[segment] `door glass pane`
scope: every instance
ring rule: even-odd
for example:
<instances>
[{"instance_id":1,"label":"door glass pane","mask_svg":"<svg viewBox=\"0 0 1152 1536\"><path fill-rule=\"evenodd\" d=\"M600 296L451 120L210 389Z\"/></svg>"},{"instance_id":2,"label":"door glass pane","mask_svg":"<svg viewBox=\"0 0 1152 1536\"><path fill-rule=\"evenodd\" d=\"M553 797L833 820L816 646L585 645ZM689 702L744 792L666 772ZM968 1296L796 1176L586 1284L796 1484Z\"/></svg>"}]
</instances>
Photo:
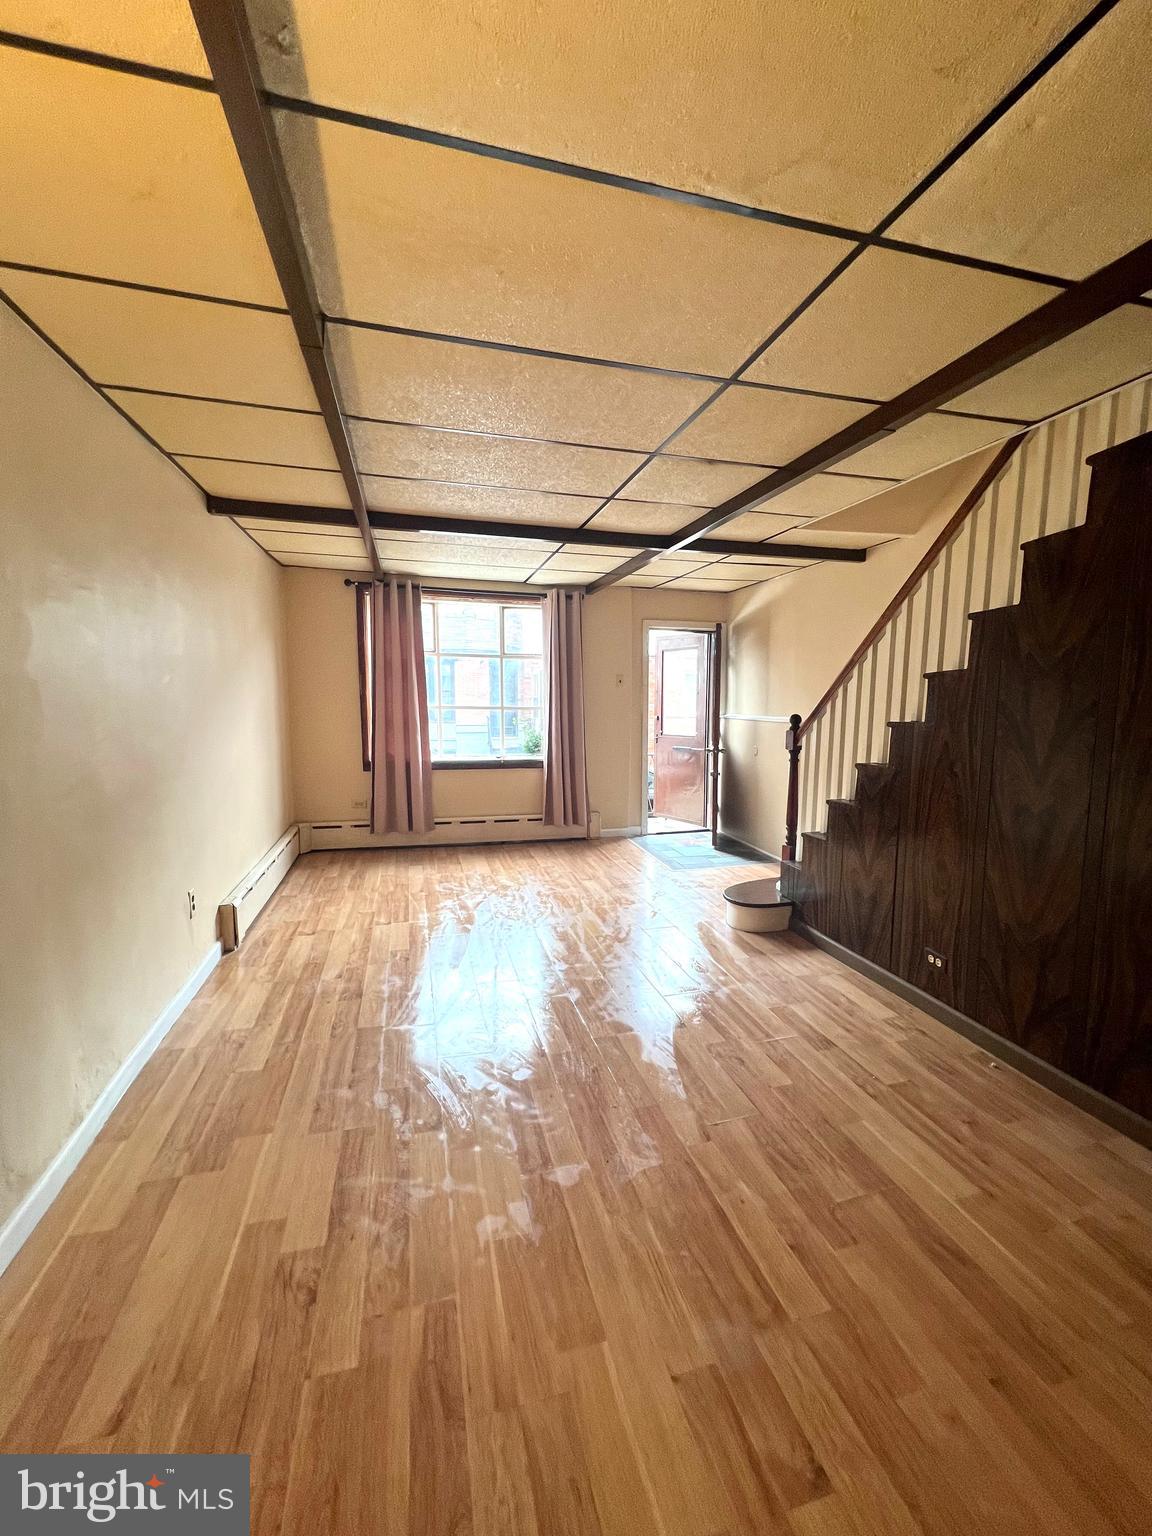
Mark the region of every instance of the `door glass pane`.
<instances>
[{"instance_id":1,"label":"door glass pane","mask_svg":"<svg viewBox=\"0 0 1152 1536\"><path fill-rule=\"evenodd\" d=\"M499 688L499 660L495 658L464 656L441 656L440 661L440 701L442 706L455 705L474 707L498 707L500 703Z\"/></svg>"},{"instance_id":2,"label":"door glass pane","mask_svg":"<svg viewBox=\"0 0 1152 1536\"><path fill-rule=\"evenodd\" d=\"M441 601L437 602L438 648L443 654L452 652L500 654L500 606L494 603Z\"/></svg>"},{"instance_id":3,"label":"door glass pane","mask_svg":"<svg viewBox=\"0 0 1152 1536\"><path fill-rule=\"evenodd\" d=\"M529 759L542 756L543 734L543 715L541 710L504 710L504 756L521 756Z\"/></svg>"},{"instance_id":4,"label":"door glass pane","mask_svg":"<svg viewBox=\"0 0 1152 1536\"><path fill-rule=\"evenodd\" d=\"M504 612L504 648L507 653L517 655L540 655L542 651L542 607L538 603L530 607L505 607Z\"/></svg>"},{"instance_id":5,"label":"door glass pane","mask_svg":"<svg viewBox=\"0 0 1152 1536\"><path fill-rule=\"evenodd\" d=\"M495 758L500 755L500 710L493 710L444 708L441 713L441 758L475 759Z\"/></svg>"},{"instance_id":6,"label":"door glass pane","mask_svg":"<svg viewBox=\"0 0 1152 1536\"><path fill-rule=\"evenodd\" d=\"M517 659L505 658L504 663L504 707L537 708L543 703L543 665L540 659Z\"/></svg>"},{"instance_id":7,"label":"door glass pane","mask_svg":"<svg viewBox=\"0 0 1152 1536\"><path fill-rule=\"evenodd\" d=\"M664 651L662 659L663 711L661 727L663 734L672 735L695 736L697 732L699 673L699 650L693 649Z\"/></svg>"}]
</instances>

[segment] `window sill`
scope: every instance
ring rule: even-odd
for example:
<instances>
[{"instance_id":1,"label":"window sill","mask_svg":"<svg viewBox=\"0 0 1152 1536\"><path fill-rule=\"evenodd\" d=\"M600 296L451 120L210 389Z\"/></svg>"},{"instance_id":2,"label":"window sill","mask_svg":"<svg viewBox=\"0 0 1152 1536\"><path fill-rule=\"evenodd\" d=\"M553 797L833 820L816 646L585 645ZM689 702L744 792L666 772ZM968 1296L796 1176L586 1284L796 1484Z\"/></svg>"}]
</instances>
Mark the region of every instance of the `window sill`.
<instances>
[{"instance_id":1,"label":"window sill","mask_svg":"<svg viewBox=\"0 0 1152 1536\"><path fill-rule=\"evenodd\" d=\"M432 771L461 769L466 770L478 770L483 769L492 770L538 768L543 768L543 759L527 757L515 759L479 759L471 760L442 759L432 760Z\"/></svg>"}]
</instances>

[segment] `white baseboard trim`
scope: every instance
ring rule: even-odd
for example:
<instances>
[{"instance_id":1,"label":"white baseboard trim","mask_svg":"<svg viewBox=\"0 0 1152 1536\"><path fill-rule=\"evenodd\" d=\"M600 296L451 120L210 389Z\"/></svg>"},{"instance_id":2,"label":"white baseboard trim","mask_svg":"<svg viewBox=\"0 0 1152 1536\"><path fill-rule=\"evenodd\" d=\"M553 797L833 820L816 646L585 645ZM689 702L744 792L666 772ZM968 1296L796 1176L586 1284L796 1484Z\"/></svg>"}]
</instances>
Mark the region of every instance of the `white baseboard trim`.
<instances>
[{"instance_id":1,"label":"white baseboard trim","mask_svg":"<svg viewBox=\"0 0 1152 1536\"><path fill-rule=\"evenodd\" d=\"M531 818L521 815L458 818L437 823L431 832L423 834L373 834L365 822L302 822L302 850L306 844L309 851L335 851L343 849L386 849L435 847L440 846L463 847L502 843L526 844L535 842L583 839L587 836L586 827L563 827L544 823L541 818Z\"/></svg>"},{"instance_id":2,"label":"white baseboard trim","mask_svg":"<svg viewBox=\"0 0 1152 1536\"><path fill-rule=\"evenodd\" d=\"M601 838L618 838L637 837L642 835L642 829L639 825L634 827L610 828L602 828L600 834Z\"/></svg>"},{"instance_id":3,"label":"white baseboard trim","mask_svg":"<svg viewBox=\"0 0 1152 1536\"><path fill-rule=\"evenodd\" d=\"M122 1097L169 1031L219 963L223 951L218 941L202 959L183 986L125 1058L81 1122L0 1230L0 1275L7 1268L44 1215L101 1130Z\"/></svg>"}]
</instances>

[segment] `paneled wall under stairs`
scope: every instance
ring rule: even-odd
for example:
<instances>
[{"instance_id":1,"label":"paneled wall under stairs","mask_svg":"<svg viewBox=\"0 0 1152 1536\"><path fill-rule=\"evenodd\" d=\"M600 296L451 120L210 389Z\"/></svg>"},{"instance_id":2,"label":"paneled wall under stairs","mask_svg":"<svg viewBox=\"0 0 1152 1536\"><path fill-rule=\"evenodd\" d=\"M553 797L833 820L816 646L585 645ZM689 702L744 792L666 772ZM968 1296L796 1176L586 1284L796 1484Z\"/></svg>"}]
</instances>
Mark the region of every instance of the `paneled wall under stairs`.
<instances>
[{"instance_id":1,"label":"paneled wall under stairs","mask_svg":"<svg viewBox=\"0 0 1152 1536\"><path fill-rule=\"evenodd\" d=\"M826 831L804 833L800 863L789 872L793 893L805 923L949 1005L1013 1043L1146 1117L1152 1117L1152 432L1094 456L1086 521L1024 544L1019 602L974 616L967 666L927 677L924 719L892 724L888 760L858 768L853 798L830 801Z\"/></svg>"}]
</instances>

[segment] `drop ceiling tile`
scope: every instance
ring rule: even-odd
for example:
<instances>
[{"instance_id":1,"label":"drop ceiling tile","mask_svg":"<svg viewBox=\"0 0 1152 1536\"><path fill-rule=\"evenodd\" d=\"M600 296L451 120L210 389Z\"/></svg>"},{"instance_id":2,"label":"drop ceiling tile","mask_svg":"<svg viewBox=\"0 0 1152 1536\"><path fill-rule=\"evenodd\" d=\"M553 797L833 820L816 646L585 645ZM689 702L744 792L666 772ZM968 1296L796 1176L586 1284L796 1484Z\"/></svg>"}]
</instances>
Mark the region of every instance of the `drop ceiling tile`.
<instances>
[{"instance_id":1,"label":"drop ceiling tile","mask_svg":"<svg viewBox=\"0 0 1152 1536\"><path fill-rule=\"evenodd\" d=\"M770 471L767 467L661 454L626 487L627 496L634 499L694 506L715 506L764 477Z\"/></svg>"},{"instance_id":2,"label":"drop ceiling tile","mask_svg":"<svg viewBox=\"0 0 1152 1536\"><path fill-rule=\"evenodd\" d=\"M685 551L683 555L676 556L662 555L653 560L645 569L651 574L665 579L682 577L694 571L700 571L716 562L716 556L697 554L693 557L689 551Z\"/></svg>"},{"instance_id":3,"label":"drop ceiling tile","mask_svg":"<svg viewBox=\"0 0 1152 1536\"><path fill-rule=\"evenodd\" d=\"M321 415L141 393L113 390L108 393L165 449L176 453L294 465L307 468L334 469L339 467Z\"/></svg>"},{"instance_id":4,"label":"drop ceiling tile","mask_svg":"<svg viewBox=\"0 0 1152 1536\"><path fill-rule=\"evenodd\" d=\"M608 554L597 555L580 546L569 546L549 558L548 570L561 569L602 572L613 568L630 558L635 551L623 550L615 550Z\"/></svg>"},{"instance_id":5,"label":"drop ceiling tile","mask_svg":"<svg viewBox=\"0 0 1152 1536\"><path fill-rule=\"evenodd\" d=\"M760 221L718 216L709 210L330 122L277 113L277 125L325 313L657 366L728 374L773 330L849 250L845 241Z\"/></svg>"},{"instance_id":6,"label":"drop ceiling tile","mask_svg":"<svg viewBox=\"0 0 1152 1536\"><path fill-rule=\"evenodd\" d=\"M488 487L416 482L366 475L364 479L366 496L370 507L379 511L426 513L433 515L507 521L541 522L563 527L579 526L599 504L597 498L501 489Z\"/></svg>"},{"instance_id":7,"label":"drop ceiling tile","mask_svg":"<svg viewBox=\"0 0 1152 1536\"><path fill-rule=\"evenodd\" d=\"M562 546L565 553L574 554L585 552L590 555L613 557L618 562L636 552L640 546L587 545L568 543Z\"/></svg>"},{"instance_id":8,"label":"drop ceiling tile","mask_svg":"<svg viewBox=\"0 0 1152 1536\"><path fill-rule=\"evenodd\" d=\"M364 473L455 481L558 492L582 492L603 496L611 493L635 466L643 462L642 456L595 448L584 448L473 434L354 421L351 426L358 464Z\"/></svg>"},{"instance_id":9,"label":"drop ceiling tile","mask_svg":"<svg viewBox=\"0 0 1152 1536\"><path fill-rule=\"evenodd\" d=\"M486 560L491 553L499 564L506 554L514 557L512 564L538 563L561 546L553 540L529 539L472 536L465 533L439 533L423 531L389 530L376 532L375 541L381 553L387 552L400 556L437 560L449 558L466 559L474 563Z\"/></svg>"},{"instance_id":10,"label":"drop ceiling tile","mask_svg":"<svg viewBox=\"0 0 1152 1536\"><path fill-rule=\"evenodd\" d=\"M719 0L705 12L691 0L674 0L655 13L648 0L621 0L609 7L550 0L536 6L489 6L482 25L464 26L453 0L403 0L389 7L387 29L378 26L373 8L295 0L290 23L276 0L258 0L258 35L265 78L274 90L704 193L870 228L1082 15L1085 0L1052 0L1043 6L1008 8L989 0L926 0L917 6L860 8L846 0L797 0L766 13L746 0Z\"/></svg>"},{"instance_id":11,"label":"drop ceiling tile","mask_svg":"<svg viewBox=\"0 0 1152 1536\"><path fill-rule=\"evenodd\" d=\"M1145 0L1122 0L894 224L893 235L1070 278L1082 278L1149 238L1152 228L1148 191L1148 168L1152 158L1152 25Z\"/></svg>"},{"instance_id":12,"label":"drop ceiling tile","mask_svg":"<svg viewBox=\"0 0 1152 1536\"><path fill-rule=\"evenodd\" d=\"M592 519L589 526L597 530L634 533L643 535L674 533L694 520L705 509L655 503L631 502L620 499L612 502Z\"/></svg>"},{"instance_id":13,"label":"drop ceiling tile","mask_svg":"<svg viewBox=\"0 0 1152 1536\"><path fill-rule=\"evenodd\" d=\"M862 254L773 344L746 376L762 382L887 400L909 387L1054 296L1055 288L873 247Z\"/></svg>"},{"instance_id":14,"label":"drop ceiling tile","mask_svg":"<svg viewBox=\"0 0 1152 1536\"><path fill-rule=\"evenodd\" d=\"M532 584L542 586L582 586L597 579L602 572L591 570L582 571L572 570L554 570L549 566L533 573L525 579Z\"/></svg>"},{"instance_id":15,"label":"drop ceiling tile","mask_svg":"<svg viewBox=\"0 0 1152 1536\"><path fill-rule=\"evenodd\" d=\"M1035 419L1058 412L1091 396L1152 371L1152 309L1129 305L1117 310L961 396L953 404L960 409L1008 414Z\"/></svg>"},{"instance_id":16,"label":"drop ceiling tile","mask_svg":"<svg viewBox=\"0 0 1152 1536\"><path fill-rule=\"evenodd\" d=\"M868 413L869 406L822 398L734 386L703 412L676 440L678 449L685 453L781 465Z\"/></svg>"},{"instance_id":17,"label":"drop ceiling tile","mask_svg":"<svg viewBox=\"0 0 1152 1536\"><path fill-rule=\"evenodd\" d=\"M974 418L928 414L841 461L837 467L847 472L857 471L863 474L881 474L903 479L918 475L973 452L980 447L1010 435L1013 429L1000 423Z\"/></svg>"},{"instance_id":18,"label":"drop ceiling tile","mask_svg":"<svg viewBox=\"0 0 1152 1536\"><path fill-rule=\"evenodd\" d=\"M547 544L533 550L520 547L503 548L493 543L477 543L461 540L451 544L428 545L416 540L401 540L377 537L376 542L382 562L391 568L407 568L417 566L446 575L449 567L466 566L509 569L514 573L511 579L520 579L516 572L534 569L549 557Z\"/></svg>"},{"instance_id":19,"label":"drop ceiling tile","mask_svg":"<svg viewBox=\"0 0 1152 1536\"><path fill-rule=\"evenodd\" d=\"M811 561L795 562L760 562L750 563L725 560L722 564L709 568L707 574L710 579L735 581L740 583L757 582L770 579L788 570L801 568L816 562Z\"/></svg>"},{"instance_id":20,"label":"drop ceiling tile","mask_svg":"<svg viewBox=\"0 0 1152 1536\"><path fill-rule=\"evenodd\" d=\"M633 587L657 587L663 585L665 578L661 576L650 574L647 570L642 570L631 575L620 579L617 585Z\"/></svg>"},{"instance_id":21,"label":"drop ceiling tile","mask_svg":"<svg viewBox=\"0 0 1152 1536\"><path fill-rule=\"evenodd\" d=\"M314 393L289 319L285 316L22 272L0 271L0 288L97 382L315 410Z\"/></svg>"},{"instance_id":22,"label":"drop ceiling tile","mask_svg":"<svg viewBox=\"0 0 1152 1536\"><path fill-rule=\"evenodd\" d=\"M348 509L350 505L340 473L306 469L297 469L179 456L178 460L207 493L227 498Z\"/></svg>"},{"instance_id":23,"label":"drop ceiling tile","mask_svg":"<svg viewBox=\"0 0 1152 1536\"><path fill-rule=\"evenodd\" d=\"M783 542L801 542L811 547L868 548L888 541L894 535L888 534L848 531L826 530L809 523L801 533L775 536Z\"/></svg>"},{"instance_id":24,"label":"drop ceiling tile","mask_svg":"<svg viewBox=\"0 0 1152 1536\"><path fill-rule=\"evenodd\" d=\"M242 515L233 519L238 525L262 540L280 533L301 534L320 539L331 537L338 539L353 538L360 541L361 537L349 511L347 524L336 526L320 523L290 521L283 519L250 518Z\"/></svg>"},{"instance_id":25,"label":"drop ceiling tile","mask_svg":"<svg viewBox=\"0 0 1152 1536\"><path fill-rule=\"evenodd\" d=\"M281 306L282 296L218 98L211 94L11 49L0 49L0 252L1 259Z\"/></svg>"},{"instance_id":26,"label":"drop ceiling tile","mask_svg":"<svg viewBox=\"0 0 1152 1536\"><path fill-rule=\"evenodd\" d=\"M722 580L704 576L691 575L663 583L665 590L671 589L722 592L735 591L754 583L742 579ZM763 579L771 579L767 576Z\"/></svg>"},{"instance_id":27,"label":"drop ceiling tile","mask_svg":"<svg viewBox=\"0 0 1152 1536\"><path fill-rule=\"evenodd\" d=\"M759 510L778 516L788 517L793 521L822 516L841 509L885 489L885 482L867 478L848 475L817 474L764 502Z\"/></svg>"},{"instance_id":28,"label":"drop ceiling tile","mask_svg":"<svg viewBox=\"0 0 1152 1536\"><path fill-rule=\"evenodd\" d=\"M417 577L432 583L443 580L519 582L527 580L536 564L519 567L508 567L483 563L473 563L463 560L452 562L434 562L415 560L406 560L401 562L390 561L386 563L386 569L393 572Z\"/></svg>"},{"instance_id":29,"label":"drop ceiling tile","mask_svg":"<svg viewBox=\"0 0 1152 1536\"><path fill-rule=\"evenodd\" d=\"M321 536L299 532L282 532L253 530L252 536L272 554L318 554L334 558L344 557L363 558L365 546L358 532L333 536Z\"/></svg>"},{"instance_id":30,"label":"drop ceiling tile","mask_svg":"<svg viewBox=\"0 0 1152 1536\"><path fill-rule=\"evenodd\" d=\"M671 433L710 394L714 386L698 380L603 367L330 324L328 334L348 411L357 415L441 427L566 440L612 448L650 450Z\"/></svg>"},{"instance_id":31,"label":"drop ceiling tile","mask_svg":"<svg viewBox=\"0 0 1152 1536\"><path fill-rule=\"evenodd\" d=\"M740 514L717 530L715 537L727 539L735 539L759 542L777 534L794 542L804 542L805 524L792 517L754 511Z\"/></svg>"},{"instance_id":32,"label":"drop ceiling tile","mask_svg":"<svg viewBox=\"0 0 1152 1536\"><path fill-rule=\"evenodd\" d=\"M343 555L328 556L321 554L298 555L294 554L283 554L272 556L283 566L325 569L331 569L353 573L369 573L371 568L366 557L359 559Z\"/></svg>"},{"instance_id":33,"label":"drop ceiling tile","mask_svg":"<svg viewBox=\"0 0 1152 1536\"><path fill-rule=\"evenodd\" d=\"M59 0L1 0L0 23L4 29L27 36L207 78L210 73L187 0L116 0L115 4L62 5Z\"/></svg>"}]
</instances>

